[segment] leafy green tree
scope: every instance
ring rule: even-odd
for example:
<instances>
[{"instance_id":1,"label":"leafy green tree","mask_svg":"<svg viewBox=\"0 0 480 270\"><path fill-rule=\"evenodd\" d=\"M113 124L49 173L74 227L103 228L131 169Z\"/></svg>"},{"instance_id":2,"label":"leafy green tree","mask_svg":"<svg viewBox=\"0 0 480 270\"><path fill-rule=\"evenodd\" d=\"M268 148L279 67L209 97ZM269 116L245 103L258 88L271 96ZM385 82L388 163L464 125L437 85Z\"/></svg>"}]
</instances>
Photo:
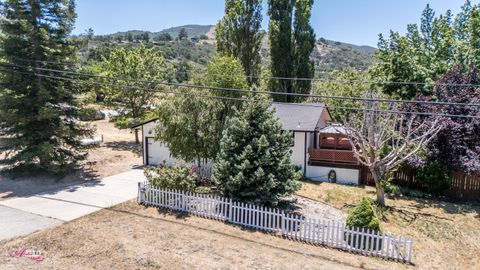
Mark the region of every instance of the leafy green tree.
<instances>
[{"instance_id":1,"label":"leafy green tree","mask_svg":"<svg viewBox=\"0 0 480 270\"><path fill-rule=\"evenodd\" d=\"M116 126L122 128L127 128L148 116L148 110L147 106L151 104L156 94L154 91L145 91L145 89L159 89L158 84L145 81L160 80L167 79L170 67L165 62L161 53L153 48L146 48L143 44L138 47L128 50L121 48L116 49L112 51L108 59L100 63L103 68L102 74L109 76L121 78L125 78L128 80L115 80L105 89L106 101L110 104L114 106L119 113L113 120ZM138 143L138 133L136 137Z\"/></svg>"},{"instance_id":2,"label":"leafy green tree","mask_svg":"<svg viewBox=\"0 0 480 270\"><path fill-rule=\"evenodd\" d=\"M160 34L153 39L156 41L171 41L173 40L172 36L168 33L162 33Z\"/></svg>"},{"instance_id":3,"label":"leafy green tree","mask_svg":"<svg viewBox=\"0 0 480 270\"><path fill-rule=\"evenodd\" d=\"M270 18L269 25L270 58L270 69L272 77L293 77L294 73L292 66L294 54L293 55L292 32L292 22L293 0L268 0L269 5L268 14ZM293 93L293 84L291 80L286 80L270 79L268 88L272 92ZM284 95L272 95L275 101L284 101L289 102L293 101L292 96Z\"/></svg>"},{"instance_id":4,"label":"leafy green tree","mask_svg":"<svg viewBox=\"0 0 480 270\"><path fill-rule=\"evenodd\" d=\"M188 34L185 28L181 28L178 35L178 39L181 40L187 40L188 38Z\"/></svg>"},{"instance_id":5,"label":"leafy green tree","mask_svg":"<svg viewBox=\"0 0 480 270\"><path fill-rule=\"evenodd\" d=\"M185 95L176 94L167 96L158 108L158 118L159 124L156 129L156 140L160 141L166 144L173 156L188 161L195 161L200 165L202 160L214 158L215 154L212 146L216 143L214 139L213 132L214 128L211 110L212 109L211 100L200 97L192 97L191 94L196 94L200 95L205 93L200 90L184 89L180 88L175 91Z\"/></svg>"},{"instance_id":6,"label":"leafy green tree","mask_svg":"<svg viewBox=\"0 0 480 270\"><path fill-rule=\"evenodd\" d=\"M314 63L309 59L315 45L315 35L310 24L311 8L313 4L313 0L269 0L269 12L270 20L269 24L270 52L270 63L271 75L274 77L280 77L313 78L314 74ZM273 78L269 81L269 88L271 92L294 93L310 93L311 87L311 82L307 80L298 80L296 81ZM303 98L296 97L289 95L278 95L272 94L275 101L300 102ZM293 22L293 31L292 28L292 20Z\"/></svg>"},{"instance_id":7,"label":"leafy green tree","mask_svg":"<svg viewBox=\"0 0 480 270\"><path fill-rule=\"evenodd\" d=\"M91 130L78 122L79 109L75 95L79 89L69 81L37 76L32 71L39 72L37 68L46 68L64 69L57 65L52 67L48 62L67 62L76 60L75 44L70 43L68 38L73 28L76 15L74 2L67 0L42 0L34 1L4 0L1 7L0 26L2 34L1 47L0 51L3 64L17 65L18 67L2 66L2 90L0 96L0 137L8 138L6 142L0 149L1 153L6 154L6 158L0 160L0 164L7 165L6 169L14 172L25 173L39 170L45 172L57 174L64 174L86 157L86 147L81 145L80 140L92 134ZM53 76L59 75L48 71L42 71L42 75Z\"/></svg>"},{"instance_id":8,"label":"leafy green tree","mask_svg":"<svg viewBox=\"0 0 480 270\"><path fill-rule=\"evenodd\" d=\"M397 32L391 31L389 38L387 40L380 34L377 56L378 63L371 71L373 76L380 80L392 82L382 85L385 93L403 99L411 99L418 94L431 95L433 90L431 83L436 81L455 65L460 64L467 66L480 66L480 5L473 5L467 0L460 13L455 16L449 11L437 17L428 4L423 12L420 21L420 27L414 24L408 25L406 35L402 36ZM414 82L418 84L406 84L402 82Z\"/></svg>"},{"instance_id":9,"label":"leafy green tree","mask_svg":"<svg viewBox=\"0 0 480 270\"><path fill-rule=\"evenodd\" d=\"M241 63L236 58L225 56L216 58L213 62L208 65L206 77L200 83L206 86L221 88L246 89L248 85L246 77L243 71ZM227 98L214 100L210 104L214 107L211 109L212 115L212 119L215 119L214 124L214 131L212 134L217 142L218 143L213 144L215 155L219 150L219 143L228 118L233 116L235 108L239 107L239 101L234 99L242 98L245 93L234 91L217 90L215 89L208 91L213 95Z\"/></svg>"},{"instance_id":10,"label":"leafy green tree","mask_svg":"<svg viewBox=\"0 0 480 270\"><path fill-rule=\"evenodd\" d=\"M362 98L366 96L367 92L371 92L375 90L375 86L364 82L371 80L367 72L359 72L352 69L344 69L346 70L334 71L329 75L336 80L316 81L315 86L314 94L320 95L354 97ZM333 107L329 110L334 118L335 122L343 123L348 120L352 112L349 108L358 108L363 106L363 101L347 99L328 99L324 101L328 105ZM376 90L378 93L380 90Z\"/></svg>"},{"instance_id":11,"label":"leafy green tree","mask_svg":"<svg viewBox=\"0 0 480 270\"><path fill-rule=\"evenodd\" d=\"M175 80L179 83L183 83L181 82L187 81L191 79L192 65L187 60L183 60L179 62L174 64L175 72Z\"/></svg>"},{"instance_id":12,"label":"leafy green tree","mask_svg":"<svg viewBox=\"0 0 480 270\"><path fill-rule=\"evenodd\" d=\"M229 99L239 98L243 96L242 92L204 89L199 90L185 89L177 89L185 95L179 94L167 96L161 105L158 112L159 118L159 125L156 132L158 140L167 144L173 156L189 161L195 159L199 165L203 159L215 159L219 148L219 144L226 121L233 113L232 107L238 106L238 102ZM233 88L243 88L247 86L247 82L240 63L236 58L230 57L218 57L208 66L207 73L204 77L194 79L195 84L214 87ZM192 97L191 94L223 97L226 99L218 99L202 97Z\"/></svg>"},{"instance_id":13,"label":"leafy green tree","mask_svg":"<svg viewBox=\"0 0 480 270\"><path fill-rule=\"evenodd\" d=\"M223 195L231 198L256 204L276 206L282 197L293 193L300 188L300 184L297 180L301 177L301 173L297 170L291 160L291 148L292 137L287 133L282 131L281 123L275 117L269 103L265 100L251 98L248 102L244 103L241 109L237 110L234 117L229 120L228 125L223 134L220 145L220 151L214 165L214 180Z\"/></svg>"},{"instance_id":14,"label":"leafy green tree","mask_svg":"<svg viewBox=\"0 0 480 270\"><path fill-rule=\"evenodd\" d=\"M142 35L142 40L147 43L150 41L150 33L148 32L144 32Z\"/></svg>"},{"instance_id":15,"label":"leafy green tree","mask_svg":"<svg viewBox=\"0 0 480 270\"><path fill-rule=\"evenodd\" d=\"M310 57L315 45L315 35L313 29L310 24L311 10L313 4L313 0L295 0L294 23L293 29L294 55L293 62L295 78L313 78L315 70L313 62ZM310 94L312 82L308 80L298 80L294 82L294 88L296 93L306 94ZM295 101L300 102L306 99L302 97L295 97Z\"/></svg>"},{"instance_id":16,"label":"leafy green tree","mask_svg":"<svg viewBox=\"0 0 480 270\"><path fill-rule=\"evenodd\" d=\"M231 55L238 58L242 65L244 72L249 76L248 81L250 86L258 81L256 77L258 76L261 62L261 57L260 52L262 39L264 35L261 31L262 11L262 1L258 0L225 0L225 16L217 25L216 29L217 51L223 55Z\"/></svg>"},{"instance_id":17,"label":"leafy green tree","mask_svg":"<svg viewBox=\"0 0 480 270\"><path fill-rule=\"evenodd\" d=\"M88 28L85 32L85 34L88 39L89 40L93 40L94 36L94 30L92 28Z\"/></svg>"}]
</instances>

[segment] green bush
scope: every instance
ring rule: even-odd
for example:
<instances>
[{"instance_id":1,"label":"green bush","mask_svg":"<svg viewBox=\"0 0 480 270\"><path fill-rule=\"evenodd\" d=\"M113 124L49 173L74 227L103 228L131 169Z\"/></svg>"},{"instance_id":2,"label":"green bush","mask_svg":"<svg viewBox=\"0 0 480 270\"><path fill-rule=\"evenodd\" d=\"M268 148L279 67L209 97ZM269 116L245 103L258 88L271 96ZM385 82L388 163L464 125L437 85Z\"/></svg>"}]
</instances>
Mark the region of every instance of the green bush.
<instances>
[{"instance_id":1,"label":"green bush","mask_svg":"<svg viewBox=\"0 0 480 270\"><path fill-rule=\"evenodd\" d=\"M100 111L93 108L83 108L80 110L79 119L82 121L92 121L101 120L105 119L105 114Z\"/></svg>"},{"instance_id":2,"label":"green bush","mask_svg":"<svg viewBox=\"0 0 480 270\"><path fill-rule=\"evenodd\" d=\"M195 192L197 193L204 194L208 194L212 193L212 191L211 187L203 186L198 186L197 188L196 186Z\"/></svg>"},{"instance_id":3,"label":"green bush","mask_svg":"<svg viewBox=\"0 0 480 270\"><path fill-rule=\"evenodd\" d=\"M174 189L186 191L195 191L196 185L196 180L197 176L195 172L189 167L182 166L176 165L170 167L165 164L159 166L153 167L149 167L145 168L144 173L147 179L153 186L163 188Z\"/></svg>"},{"instance_id":4,"label":"green bush","mask_svg":"<svg viewBox=\"0 0 480 270\"><path fill-rule=\"evenodd\" d=\"M379 219L376 213L375 206L372 200L368 198L363 198L361 202L354 207L349 213L346 222L347 227L354 228L362 228L372 230L376 233L377 231L381 232L380 224ZM381 248L382 244L381 240L376 240L375 238L371 237L364 238L362 247L360 241L356 241L356 236L349 233L345 233L344 238L350 245L356 247L354 248L370 249L372 245L374 250Z\"/></svg>"},{"instance_id":5,"label":"green bush","mask_svg":"<svg viewBox=\"0 0 480 270\"><path fill-rule=\"evenodd\" d=\"M431 194L438 195L442 194L443 192L451 187L451 180L446 170L442 169L437 162L431 162L419 170L417 177L420 189L426 192Z\"/></svg>"}]
</instances>

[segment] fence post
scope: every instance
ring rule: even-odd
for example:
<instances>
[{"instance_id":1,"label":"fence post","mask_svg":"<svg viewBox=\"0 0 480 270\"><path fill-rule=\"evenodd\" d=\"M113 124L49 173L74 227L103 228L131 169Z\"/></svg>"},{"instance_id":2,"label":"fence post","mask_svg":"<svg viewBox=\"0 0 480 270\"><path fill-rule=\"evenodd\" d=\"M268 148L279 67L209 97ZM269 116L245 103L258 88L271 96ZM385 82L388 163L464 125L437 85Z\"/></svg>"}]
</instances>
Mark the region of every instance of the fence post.
<instances>
[{"instance_id":1,"label":"fence post","mask_svg":"<svg viewBox=\"0 0 480 270\"><path fill-rule=\"evenodd\" d=\"M413 242L411 239L409 242L409 250L408 257L407 261L410 263L411 263L412 257Z\"/></svg>"},{"instance_id":2,"label":"fence post","mask_svg":"<svg viewBox=\"0 0 480 270\"><path fill-rule=\"evenodd\" d=\"M138 182L138 195L137 202L140 204L142 204L142 200L141 195L142 197L141 186L141 182Z\"/></svg>"},{"instance_id":3,"label":"fence post","mask_svg":"<svg viewBox=\"0 0 480 270\"><path fill-rule=\"evenodd\" d=\"M285 235L285 230L286 224L285 224L286 222L285 213L282 209L281 216L281 220L280 218L281 223L281 227L282 235Z\"/></svg>"},{"instance_id":4,"label":"fence post","mask_svg":"<svg viewBox=\"0 0 480 270\"><path fill-rule=\"evenodd\" d=\"M229 202L228 203L229 207L228 222L231 222L233 219L233 203L231 198L229 198Z\"/></svg>"},{"instance_id":5,"label":"fence post","mask_svg":"<svg viewBox=\"0 0 480 270\"><path fill-rule=\"evenodd\" d=\"M185 195L186 193L183 189L181 193L182 199L182 211L186 212L186 211L185 200L186 202Z\"/></svg>"}]
</instances>

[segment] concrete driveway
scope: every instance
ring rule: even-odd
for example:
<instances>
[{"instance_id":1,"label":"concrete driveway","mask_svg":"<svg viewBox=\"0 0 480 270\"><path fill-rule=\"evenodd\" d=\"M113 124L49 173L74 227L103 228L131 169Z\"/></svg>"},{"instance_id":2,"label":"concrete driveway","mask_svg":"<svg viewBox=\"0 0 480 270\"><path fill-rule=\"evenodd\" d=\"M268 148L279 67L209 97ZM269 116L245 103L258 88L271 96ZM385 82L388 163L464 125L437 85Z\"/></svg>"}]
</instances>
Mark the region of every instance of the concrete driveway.
<instances>
[{"instance_id":1,"label":"concrete driveway","mask_svg":"<svg viewBox=\"0 0 480 270\"><path fill-rule=\"evenodd\" d=\"M65 221L69 221L99 210L137 197L137 182L146 180L141 169L133 170L98 180L56 189L30 196L14 198L0 202L0 240L14 237L20 235L27 234L36 230L57 225Z\"/></svg>"}]
</instances>

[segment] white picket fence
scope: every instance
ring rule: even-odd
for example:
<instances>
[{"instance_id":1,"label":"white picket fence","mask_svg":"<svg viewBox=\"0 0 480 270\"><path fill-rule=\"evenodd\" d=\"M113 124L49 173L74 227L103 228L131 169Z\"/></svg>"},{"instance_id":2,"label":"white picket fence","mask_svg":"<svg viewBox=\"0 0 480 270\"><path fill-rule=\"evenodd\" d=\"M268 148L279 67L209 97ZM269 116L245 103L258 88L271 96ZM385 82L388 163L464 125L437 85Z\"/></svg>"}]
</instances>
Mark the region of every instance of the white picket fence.
<instances>
[{"instance_id":1,"label":"white picket fence","mask_svg":"<svg viewBox=\"0 0 480 270\"><path fill-rule=\"evenodd\" d=\"M213 163L208 161L206 162L202 162L202 163L199 167L197 164L193 163L191 163L193 169L197 175L198 180L206 179L210 180L213 174Z\"/></svg>"},{"instance_id":2,"label":"white picket fence","mask_svg":"<svg viewBox=\"0 0 480 270\"><path fill-rule=\"evenodd\" d=\"M307 218L302 216L286 213L282 210L233 201L223 197L153 187L147 182L139 183L138 203L148 206L153 206L186 212L202 217L225 221L231 223L266 231L279 233L283 236L291 239L303 241L313 244L326 246L360 254L385 258L410 263L412 262L412 251L413 245L412 240L362 228L348 228L344 223Z\"/></svg>"}]
</instances>

